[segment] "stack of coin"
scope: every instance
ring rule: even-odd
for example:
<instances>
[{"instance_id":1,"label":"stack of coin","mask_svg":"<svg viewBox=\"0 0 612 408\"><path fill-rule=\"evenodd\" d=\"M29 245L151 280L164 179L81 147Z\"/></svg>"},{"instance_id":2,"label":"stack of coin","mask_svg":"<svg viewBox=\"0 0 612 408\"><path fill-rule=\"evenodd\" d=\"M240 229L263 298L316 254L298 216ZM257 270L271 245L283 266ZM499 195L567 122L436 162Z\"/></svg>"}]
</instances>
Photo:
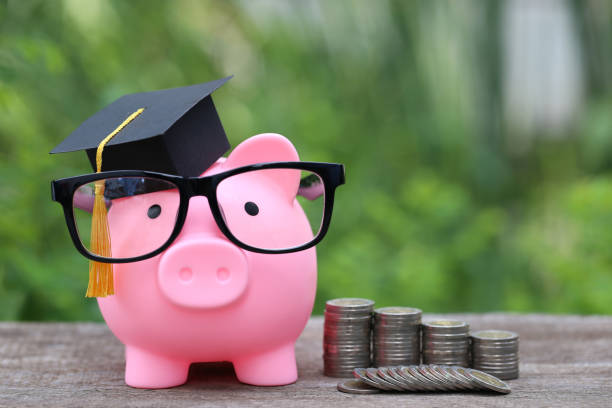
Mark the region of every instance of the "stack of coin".
<instances>
[{"instance_id":1,"label":"stack of coin","mask_svg":"<svg viewBox=\"0 0 612 408\"><path fill-rule=\"evenodd\" d=\"M471 333L473 366L474 368L496 376L501 379L507 380L519 378L519 335L513 332L498 330L484 330Z\"/></svg>"},{"instance_id":2,"label":"stack of coin","mask_svg":"<svg viewBox=\"0 0 612 408\"><path fill-rule=\"evenodd\" d=\"M354 367L370 367L370 343L371 317L375 301L366 299L354 298L342 298L326 301L323 347L324 371L324 375L335 377L351 377Z\"/></svg>"},{"instance_id":3,"label":"stack of coin","mask_svg":"<svg viewBox=\"0 0 612 408\"><path fill-rule=\"evenodd\" d=\"M374 310L373 329L373 363L374 367L385 366L420 364L420 336L421 310L407 307L386 307Z\"/></svg>"},{"instance_id":4,"label":"stack of coin","mask_svg":"<svg viewBox=\"0 0 612 408\"><path fill-rule=\"evenodd\" d=\"M466 367L469 366L469 326L466 322L443 320L425 322L422 326L422 347L423 363L428 364L449 365L453 365Z\"/></svg>"}]
</instances>

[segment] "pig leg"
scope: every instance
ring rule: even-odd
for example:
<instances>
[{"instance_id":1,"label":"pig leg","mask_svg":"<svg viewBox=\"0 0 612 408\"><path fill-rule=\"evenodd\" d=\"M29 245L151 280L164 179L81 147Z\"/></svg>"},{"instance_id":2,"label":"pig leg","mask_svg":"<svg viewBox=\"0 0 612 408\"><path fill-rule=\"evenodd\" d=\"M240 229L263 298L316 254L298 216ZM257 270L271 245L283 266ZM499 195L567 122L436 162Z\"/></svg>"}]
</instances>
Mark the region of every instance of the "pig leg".
<instances>
[{"instance_id":1,"label":"pig leg","mask_svg":"<svg viewBox=\"0 0 612 408\"><path fill-rule=\"evenodd\" d=\"M180 385L186 382L190 363L185 361L177 360L149 352L133 346L126 346L126 361L125 382L130 386L137 388L167 388Z\"/></svg>"},{"instance_id":2,"label":"pig leg","mask_svg":"<svg viewBox=\"0 0 612 408\"><path fill-rule=\"evenodd\" d=\"M233 362L236 375L239 381L247 384L263 386L269 386L284 385L294 383L297 379L297 369L295 356L294 343L290 343L275 349L256 354L249 355L236 358Z\"/></svg>"}]
</instances>

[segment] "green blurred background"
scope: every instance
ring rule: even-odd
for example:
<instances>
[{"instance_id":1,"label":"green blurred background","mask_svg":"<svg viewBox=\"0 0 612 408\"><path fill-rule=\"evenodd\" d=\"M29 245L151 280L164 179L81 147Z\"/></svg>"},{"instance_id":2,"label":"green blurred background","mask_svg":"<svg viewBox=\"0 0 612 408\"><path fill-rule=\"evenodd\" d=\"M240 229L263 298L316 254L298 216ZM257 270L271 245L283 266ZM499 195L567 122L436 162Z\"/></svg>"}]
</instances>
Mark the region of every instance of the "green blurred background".
<instances>
[{"instance_id":1,"label":"green blurred background","mask_svg":"<svg viewBox=\"0 0 612 408\"><path fill-rule=\"evenodd\" d=\"M215 101L232 146L260 132L281 132L293 141L304 160L342 162L347 167L347 184L339 189L330 233L319 246L319 283L315 313L321 313L326 299L354 295L375 299L379 305L411 305L430 312L536 311L558 313L612 313L612 42L612 5L609 1L515 0L505 2L475 1L0 1L0 320L101 320L94 300L83 298L87 281L87 261L73 249L59 205L50 200L49 180L92 172L83 153L50 156L48 152L89 116L123 94L201 83L232 74L236 77L215 94Z\"/></svg>"}]
</instances>

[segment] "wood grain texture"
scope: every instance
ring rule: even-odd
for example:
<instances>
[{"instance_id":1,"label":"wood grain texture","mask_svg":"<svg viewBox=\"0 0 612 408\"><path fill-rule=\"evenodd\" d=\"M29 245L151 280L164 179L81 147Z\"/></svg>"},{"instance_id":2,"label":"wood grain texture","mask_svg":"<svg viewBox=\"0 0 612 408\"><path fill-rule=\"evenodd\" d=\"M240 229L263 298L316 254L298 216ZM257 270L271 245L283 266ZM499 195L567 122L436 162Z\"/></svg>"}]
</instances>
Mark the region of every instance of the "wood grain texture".
<instances>
[{"instance_id":1,"label":"wood grain texture","mask_svg":"<svg viewBox=\"0 0 612 408\"><path fill-rule=\"evenodd\" d=\"M490 328L506 329L518 332L520 336L521 378L509 382L513 393L506 395L445 393L353 395L338 392L335 385L341 380L322 376L322 317L313 317L296 345L299 374L298 383L281 387L257 387L241 384L235 378L231 364L223 363L194 364L191 368L188 383L180 387L162 390L144 390L129 388L123 382L124 366L123 347L102 323L0 323L0 406L37 407L205 407L209 406L314 407L329 406L376 407L380 406L455 407L477 406L530 407L553 406L557 407L612 406L612 317L594 316L582 317L576 316L486 314L482 315L448 315L444 316L468 321L474 330ZM425 315L424 320L441 316Z\"/></svg>"}]
</instances>

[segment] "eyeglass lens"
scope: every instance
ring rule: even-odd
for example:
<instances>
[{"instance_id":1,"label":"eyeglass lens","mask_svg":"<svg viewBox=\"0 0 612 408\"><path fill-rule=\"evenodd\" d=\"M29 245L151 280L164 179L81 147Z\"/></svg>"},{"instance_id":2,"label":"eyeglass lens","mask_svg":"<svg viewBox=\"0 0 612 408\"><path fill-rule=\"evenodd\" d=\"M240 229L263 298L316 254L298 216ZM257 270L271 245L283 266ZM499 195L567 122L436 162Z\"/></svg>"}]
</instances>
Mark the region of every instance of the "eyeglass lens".
<instances>
[{"instance_id":1,"label":"eyeglass lens","mask_svg":"<svg viewBox=\"0 0 612 408\"><path fill-rule=\"evenodd\" d=\"M299 247L312 241L319 233L323 218L325 201L323 180L316 174L308 171L282 168L284 169L262 169L239 174L227 178L219 183L216 193L226 226L239 241L252 247L269 250L278 250Z\"/></svg>"},{"instance_id":2,"label":"eyeglass lens","mask_svg":"<svg viewBox=\"0 0 612 408\"><path fill-rule=\"evenodd\" d=\"M170 237L175 225L179 209L180 197L177 186L167 181L153 178L141 177L120 177L100 180L80 186L73 195L73 213L80 241L87 250L95 255L102 256L93 249L91 235L96 182L104 186L104 202L106 209L106 215L110 238L112 258L130 258L145 255L159 249Z\"/></svg>"}]
</instances>

